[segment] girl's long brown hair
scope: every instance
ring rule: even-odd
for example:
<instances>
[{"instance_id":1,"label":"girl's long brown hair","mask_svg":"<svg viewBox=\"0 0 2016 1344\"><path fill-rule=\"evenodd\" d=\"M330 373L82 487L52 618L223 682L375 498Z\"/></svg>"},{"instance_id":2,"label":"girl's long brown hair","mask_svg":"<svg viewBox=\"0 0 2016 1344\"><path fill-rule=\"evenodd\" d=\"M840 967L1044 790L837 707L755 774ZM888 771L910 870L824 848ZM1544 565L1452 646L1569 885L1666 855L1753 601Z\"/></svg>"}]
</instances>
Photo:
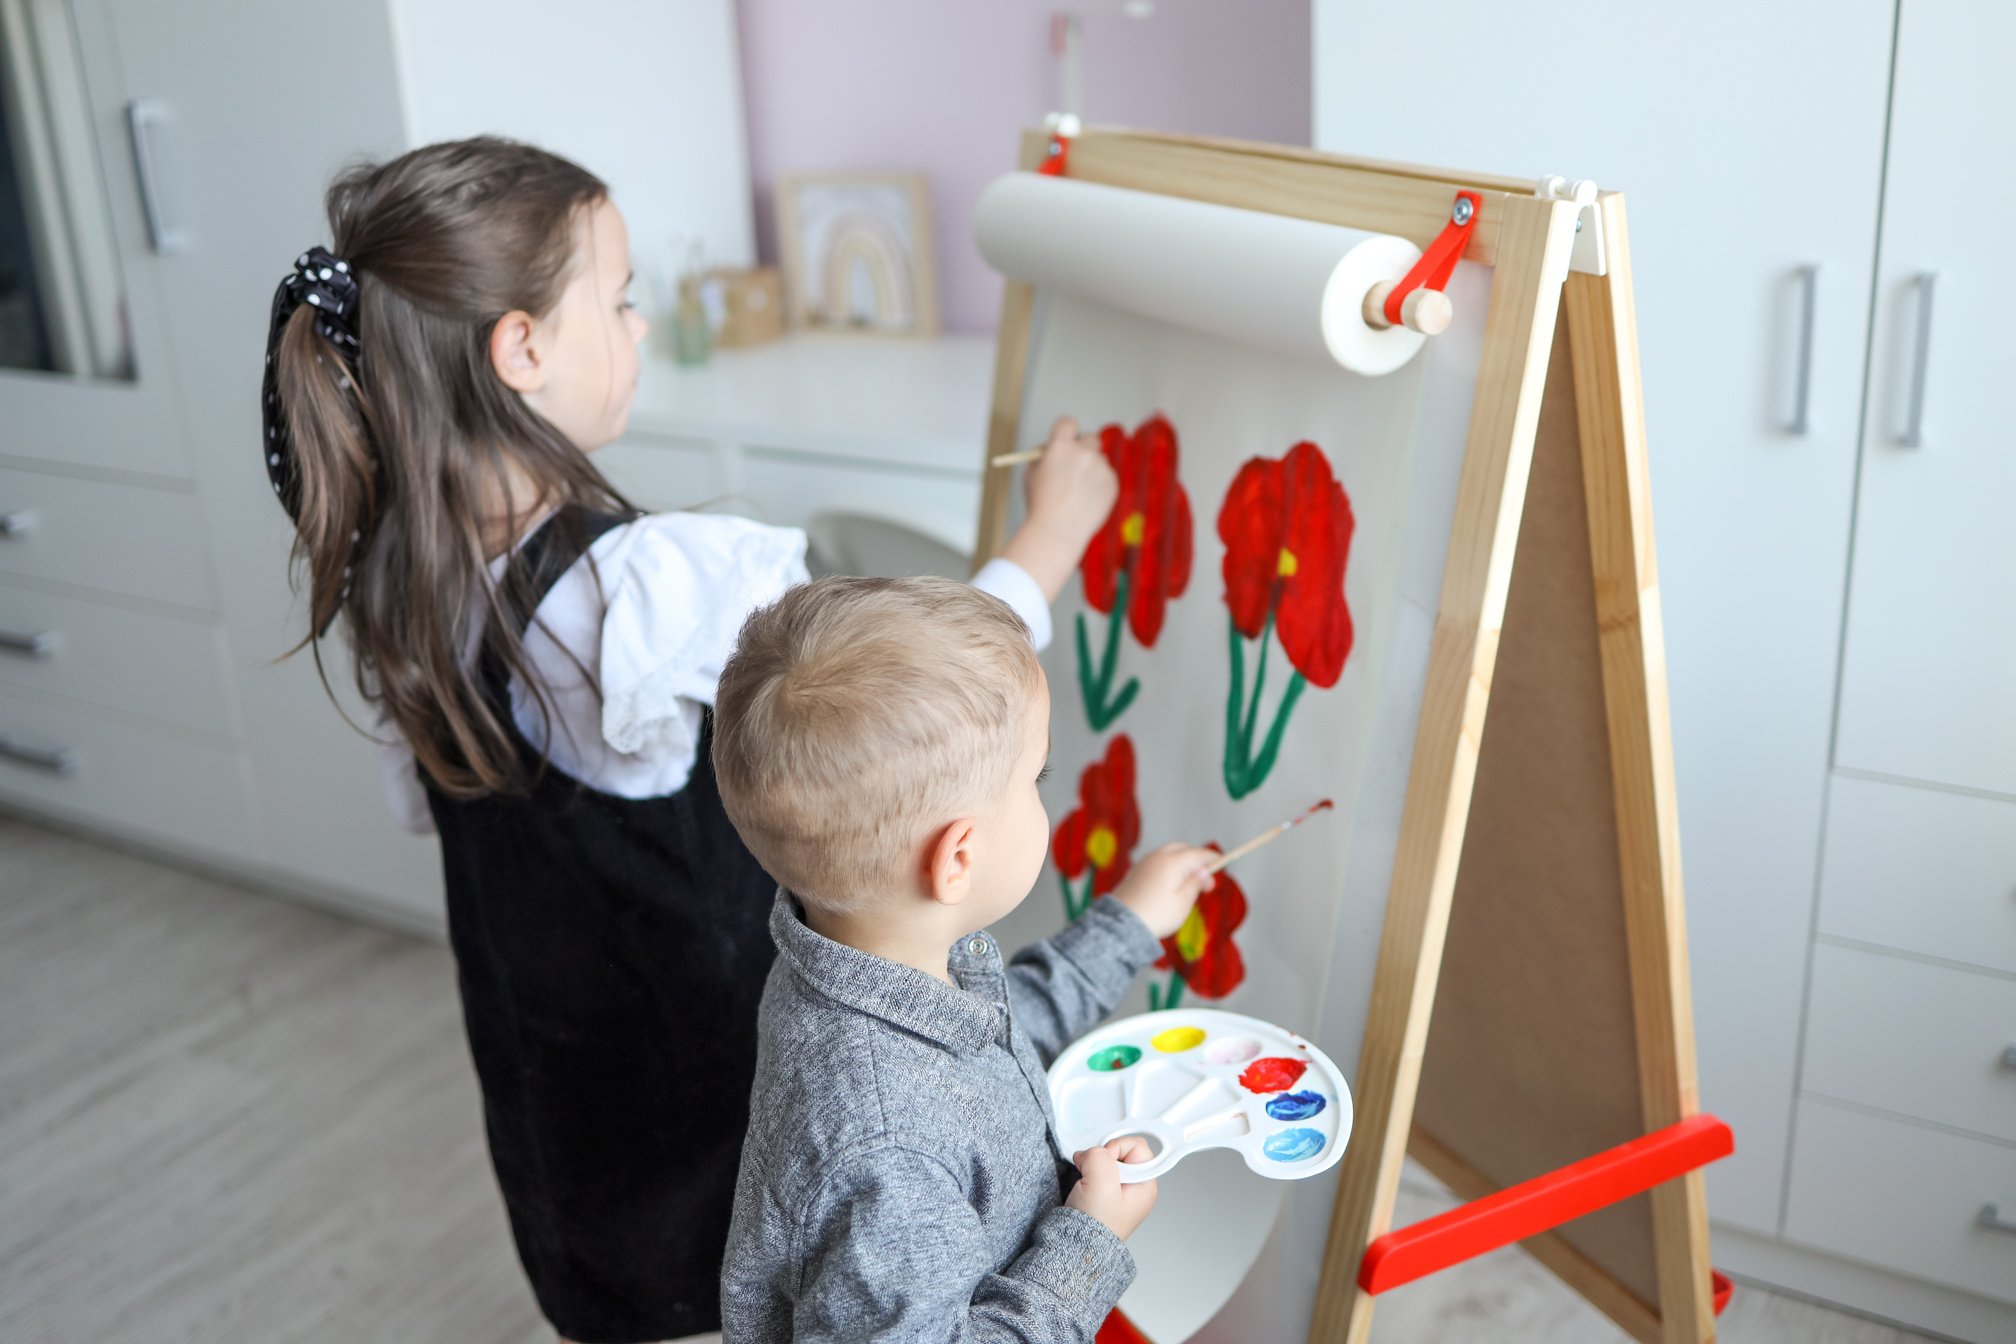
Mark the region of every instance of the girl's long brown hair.
<instances>
[{"instance_id":1,"label":"girl's long brown hair","mask_svg":"<svg viewBox=\"0 0 2016 1344\"><path fill-rule=\"evenodd\" d=\"M333 252L348 261L359 283L355 357L323 338L306 304L289 318L276 354L276 377L300 480L294 574L307 587L312 655L327 685L322 644L337 615L344 618L355 682L407 741L433 784L455 798L514 791L526 783L508 706L491 703L478 668L490 657L551 717L547 693L530 669L508 607L530 581L515 562L499 586L488 575L488 550L517 537L538 512L570 503L628 513L629 506L580 450L495 376L488 345L496 321L517 309L539 318L552 310L569 280L576 222L608 193L603 182L574 163L530 146L488 137L430 146L340 175L326 194ZM532 486L513 511L513 477Z\"/></svg>"}]
</instances>

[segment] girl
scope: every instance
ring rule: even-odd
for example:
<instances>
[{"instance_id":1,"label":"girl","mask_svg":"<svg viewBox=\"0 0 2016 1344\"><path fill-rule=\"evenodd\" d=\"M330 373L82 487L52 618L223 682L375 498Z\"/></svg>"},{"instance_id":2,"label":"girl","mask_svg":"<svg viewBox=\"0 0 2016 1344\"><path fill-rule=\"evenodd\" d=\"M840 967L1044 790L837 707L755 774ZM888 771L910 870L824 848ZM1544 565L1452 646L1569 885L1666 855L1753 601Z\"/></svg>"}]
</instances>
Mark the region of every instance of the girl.
<instances>
[{"instance_id":1,"label":"girl","mask_svg":"<svg viewBox=\"0 0 2016 1344\"><path fill-rule=\"evenodd\" d=\"M729 517L681 513L638 516L587 457L625 430L646 323L630 307L627 231L602 182L572 163L528 146L487 138L430 147L340 176L326 198L334 250L306 252L275 297L264 390L266 462L277 494L296 521L295 567L307 584L314 657L340 616L356 683L393 732L387 775L397 811L441 836L449 927L491 1153L519 1254L544 1313L565 1338L607 1344L660 1340L718 1329L718 1277L753 1068L757 998L773 951L765 924L774 889L724 817L710 764L708 711L719 671L746 613L805 577L803 534ZM1062 422L1030 481L1029 522L974 582L1011 602L1042 641L1054 599L1118 492L1098 447Z\"/></svg>"}]
</instances>

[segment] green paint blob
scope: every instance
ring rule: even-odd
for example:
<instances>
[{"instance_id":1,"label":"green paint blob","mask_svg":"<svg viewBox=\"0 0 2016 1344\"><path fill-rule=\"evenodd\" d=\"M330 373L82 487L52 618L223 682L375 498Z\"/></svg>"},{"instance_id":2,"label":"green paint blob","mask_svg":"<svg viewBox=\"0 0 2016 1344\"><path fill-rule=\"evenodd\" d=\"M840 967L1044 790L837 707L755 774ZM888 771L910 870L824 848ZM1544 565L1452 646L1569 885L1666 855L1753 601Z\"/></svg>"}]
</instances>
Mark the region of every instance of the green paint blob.
<instances>
[{"instance_id":1,"label":"green paint blob","mask_svg":"<svg viewBox=\"0 0 2016 1344\"><path fill-rule=\"evenodd\" d=\"M1096 1052L1087 1059L1087 1066L1094 1071L1106 1072L1123 1070L1137 1063L1143 1054L1138 1047L1130 1045L1115 1045Z\"/></svg>"}]
</instances>

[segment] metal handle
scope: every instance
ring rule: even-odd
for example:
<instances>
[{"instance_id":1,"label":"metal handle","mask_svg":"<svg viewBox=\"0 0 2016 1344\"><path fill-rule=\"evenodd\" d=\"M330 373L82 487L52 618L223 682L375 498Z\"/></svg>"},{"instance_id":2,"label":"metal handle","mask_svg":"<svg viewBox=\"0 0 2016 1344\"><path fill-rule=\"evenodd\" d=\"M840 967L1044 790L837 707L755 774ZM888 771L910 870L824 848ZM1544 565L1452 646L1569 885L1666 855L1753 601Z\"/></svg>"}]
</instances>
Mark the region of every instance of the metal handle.
<instances>
[{"instance_id":1,"label":"metal handle","mask_svg":"<svg viewBox=\"0 0 2016 1344\"><path fill-rule=\"evenodd\" d=\"M0 651L38 659L51 657L55 651L58 637L55 631L19 631L0 628Z\"/></svg>"},{"instance_id":2,"label":"metal handle","mask_svg":"<svg viewBox=\"0 0 2016 1344\"><path fill-rule=\"evenodd\" d=\"M2000 1060L2002 1066L2016 1071L2016 1043L2005 1047Z\"/></svg>"},{"instance_id":3,"label":"metal handle","mask_svg":"<svg viewBox=\"0 0 2016 1344\"><path fill-rule=\"evenodd\" d=\"M13 538L23 536L33 530L35 518L31 512L24 510L0 512L0 538Z\"/></svg>"},{"instance_id":4,"label":"metal handle","mask_svg":"<svg viewBox=\"0 0 2016 1344\"><path fill-rule=\"evenodd\" d=\"M0 758L11 762L57 775L69 775L77 769L78 755L74 749L63 747L43 747L27 744L4 734L0 734Z\"/></svg>"},{"instance_id":5,"label":"metal handle","mask_svg":"<svg viewBox=\"0 0 2016 1344\"><path fill-rule=\"evenodd\" d=\"M159 104L146 100L132 100L127 107L127 118L135 168L150 245L156 254L172 254L180 251L184 242L181 235L167 224L159 191L159 180L152 156L149 128L165 119L164 111Z\"/></svg>"},{"instance_id":6,"label":"metal handle","mask_svg":"<svg viewBox=\"0 0 2016 1344\"><path fill-rule=\"evenodd\" d=\"M1991 1201L1983 1204L1977 1219L1977 1225L1985 1229L2005 1233L2016 1234L2016 1221L2001 1216L1997 1203Z\"/></svg>"},{"instance_id":7,"label":"metal handle","mask_svg":"<svg viewBox=\"0 0 2016 1344\"><path fill-rule=\"evenodd\" d=\"M1796 268L1801 284L1800 351L1797 368L1794 411L1786 430L1794 435L1805 436L1811 431L1809 421L1812 363L1814 351L1818 264L1808 264Z\"/></svg>"},{"instance_id":8,"label":"metal handle","mask_svg":"<svg viewBox=\"0 0 2016 1344\"><path fill-rule=\"evenodd\" d=\"M1919 292L1916 339L1907 426L1900 440L1902 446L1915 449L1922 446L1924 408L1932 322L1934 291L1937 278L1937 272L1928 271L1917 274L1914 282Z\"/></svg>"}]
</instances>

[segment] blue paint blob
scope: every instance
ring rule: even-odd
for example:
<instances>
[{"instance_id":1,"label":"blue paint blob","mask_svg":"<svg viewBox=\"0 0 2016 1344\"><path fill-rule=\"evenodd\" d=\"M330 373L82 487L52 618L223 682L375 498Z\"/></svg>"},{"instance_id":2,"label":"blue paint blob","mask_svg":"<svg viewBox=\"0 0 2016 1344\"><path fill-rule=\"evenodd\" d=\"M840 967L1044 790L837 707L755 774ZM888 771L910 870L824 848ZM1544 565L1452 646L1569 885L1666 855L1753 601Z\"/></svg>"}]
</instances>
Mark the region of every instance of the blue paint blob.
<instances>
[{"instance_id":1,"label":"blue paint blob","mask_svg":"<svg viewBox=\"0 0 2016 1344\"><path fill-rule=\"evenodd\" d=\"M1320 1113L1326 1107L1327 1099L1321 1094L1314 1091L1284 1093L1270 1100L1266 1105L1267 1114L1275 1120L1290 1121L1307 1119Z\"/></svg>"},{"instance_id":2,"label":"blue paint blob","mask_svg":"<svg viewBox=\"0 0 2016 1344\"><path fill-rule=\"evenodd\" d=\"M1291 1162L1309 1159L1321 1152L1326 1141L1320 1130L1306 1127L1297 1127L1274 1134L1264 1141L1263 1150L1270 1159L1282 1162Z\"/></svg>"}]
</instances>

